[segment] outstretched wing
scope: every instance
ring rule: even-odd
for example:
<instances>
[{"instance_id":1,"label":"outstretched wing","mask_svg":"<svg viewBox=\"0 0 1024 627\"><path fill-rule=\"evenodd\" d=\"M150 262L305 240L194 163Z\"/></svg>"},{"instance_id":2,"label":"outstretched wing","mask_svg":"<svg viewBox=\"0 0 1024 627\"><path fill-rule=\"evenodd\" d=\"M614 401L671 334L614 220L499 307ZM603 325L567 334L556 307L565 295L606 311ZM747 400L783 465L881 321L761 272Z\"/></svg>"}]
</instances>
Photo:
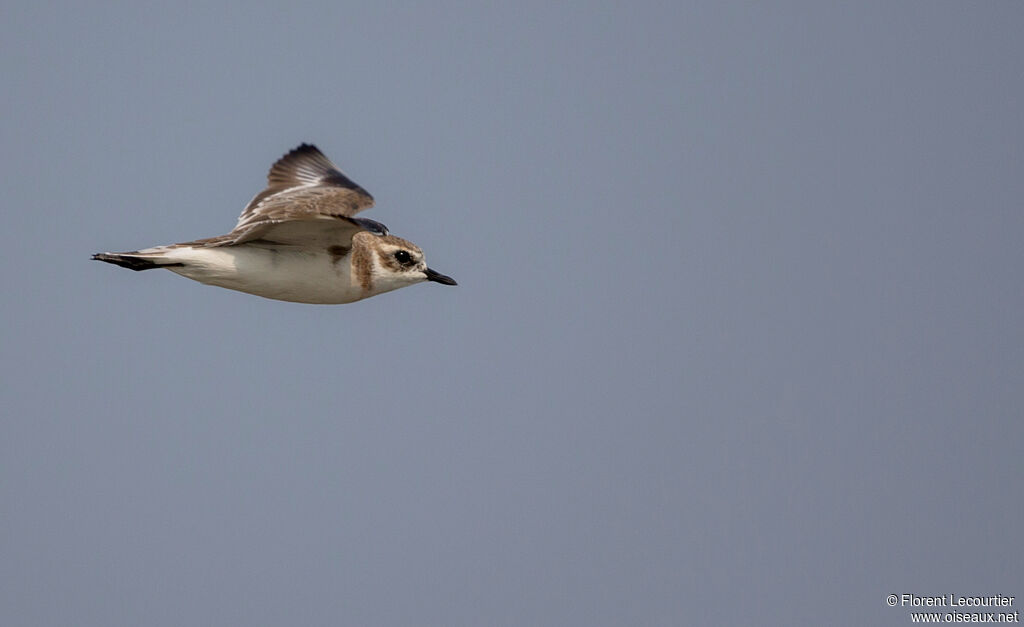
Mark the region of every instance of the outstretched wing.
<instances>
[{"instance_id":1,"label":"outstretched wing","mask_svg":"<svg viewBox=\"0 0 1024 627\"><path fill-rule=\"evenodd\" d=\"M315 247L339 244L349 247L352 235L361 230L380 231L386 232L386 228L371 220L354 218L355 214L373 206L373 198L368 192L346 176L322 153L313 145L302 144L276 162L269 171L267 188L257 194L242 212L235 227L220 245L233 245L256 240L261 240L290 245Z\"/></svg>"}]
</instances>

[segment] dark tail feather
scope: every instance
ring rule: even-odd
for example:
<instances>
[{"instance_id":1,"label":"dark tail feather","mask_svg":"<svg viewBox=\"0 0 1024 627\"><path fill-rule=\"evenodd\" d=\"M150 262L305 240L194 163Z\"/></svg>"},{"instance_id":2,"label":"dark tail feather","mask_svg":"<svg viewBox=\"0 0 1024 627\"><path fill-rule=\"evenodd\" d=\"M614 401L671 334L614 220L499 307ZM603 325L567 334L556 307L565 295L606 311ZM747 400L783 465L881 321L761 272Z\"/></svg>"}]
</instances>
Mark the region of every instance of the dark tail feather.
<instances>
[{"instance_id":1,"label":"dark tail feather","mask_svg":"<svg viewBox=\"0 0 1024 627\"><path fill-rule=\"evenodd\" d=\"M93 255L91 259L102 261L113 264L136 271L173 266L182 266L182 263L157 263L154 259L137 256L130 254L106 253L98 253Z\"/></svg>"}]
</instances>

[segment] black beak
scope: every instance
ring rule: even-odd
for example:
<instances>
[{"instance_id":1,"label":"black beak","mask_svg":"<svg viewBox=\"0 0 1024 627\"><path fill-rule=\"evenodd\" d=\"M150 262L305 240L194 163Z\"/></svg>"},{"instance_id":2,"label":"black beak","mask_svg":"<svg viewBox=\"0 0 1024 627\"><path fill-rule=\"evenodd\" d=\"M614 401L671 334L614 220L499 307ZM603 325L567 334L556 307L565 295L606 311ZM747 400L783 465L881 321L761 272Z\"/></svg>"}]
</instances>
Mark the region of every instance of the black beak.
<instances>
[{"instance_id":1,"label":"black beak","mask_svg":"<svg viewBox=\"0 0 1024 627\"><path fill-rule=\"evenodd\" d=\"M425 273L428 281L438 282L442 284L455 286L458 283L453 279L445 275L439 273L427 267Z\"/></svg>"}]
</instances>

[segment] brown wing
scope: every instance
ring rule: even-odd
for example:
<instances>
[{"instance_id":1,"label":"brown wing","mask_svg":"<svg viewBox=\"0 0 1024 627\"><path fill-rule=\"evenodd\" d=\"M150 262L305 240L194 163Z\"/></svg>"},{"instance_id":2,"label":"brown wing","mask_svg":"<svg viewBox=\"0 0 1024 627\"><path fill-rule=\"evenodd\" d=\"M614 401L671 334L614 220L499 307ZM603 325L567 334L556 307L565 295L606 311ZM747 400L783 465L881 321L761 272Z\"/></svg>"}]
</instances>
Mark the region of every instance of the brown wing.
<instances>
[{"instance_id":1,"label":"brown wing","mask_svg":"<svg viewBox=\"0 0 1024 627\"><path fill-rule=\"evenodd\" d=\"M268 187L256 195L243 211L235 227L223 243L213 245L232 245L260 239L279 243L303 246L314 246L339 244L349 246L352 235L365 228L359 223L364 221L351 218L357 213L373 206L373 198L369 193L346 176L324 155L314 145L302 144L277 161L268 172Z\"/></svg>"}]
</instances>

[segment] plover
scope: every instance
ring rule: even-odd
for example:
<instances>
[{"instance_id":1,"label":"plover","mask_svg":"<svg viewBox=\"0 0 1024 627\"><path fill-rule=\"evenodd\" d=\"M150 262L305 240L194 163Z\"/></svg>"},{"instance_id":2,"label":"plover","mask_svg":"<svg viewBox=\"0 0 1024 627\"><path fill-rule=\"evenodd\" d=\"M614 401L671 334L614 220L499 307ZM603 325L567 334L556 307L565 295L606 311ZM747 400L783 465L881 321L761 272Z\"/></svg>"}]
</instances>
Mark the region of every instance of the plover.
<instances>
[{"instance_id":1,"label":"plover","mask_svg":"<svg viewBox=\"0 0 1024 627\"><path fill-rule=\"evenodd\" d=\"M352 302L425 281L456 285L454 280L427 267L422 250L413 243L390 234L382 223L354 216L375 204L371 195L341 172L321 151L311 144L302 144L275 162L268 173L268 187L255 196L242 212L233 231L222 236L128 252L96 254L91 258L138 271L163 268L199 282L278 300L320 304L338 304Z\"/></svg>"}]
</instances>

